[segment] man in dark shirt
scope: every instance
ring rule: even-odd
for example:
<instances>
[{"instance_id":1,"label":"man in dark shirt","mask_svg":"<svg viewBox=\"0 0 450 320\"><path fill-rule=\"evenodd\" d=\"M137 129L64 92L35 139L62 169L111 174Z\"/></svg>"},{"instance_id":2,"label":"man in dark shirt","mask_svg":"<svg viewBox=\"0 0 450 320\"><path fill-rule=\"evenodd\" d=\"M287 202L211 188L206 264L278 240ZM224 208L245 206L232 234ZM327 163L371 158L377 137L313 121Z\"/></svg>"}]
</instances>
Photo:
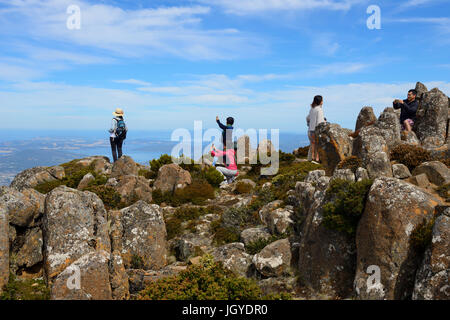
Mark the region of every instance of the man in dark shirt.
<instances>
[{"instance_id":1,"label":"man in dark shirt","mask_svg":"<svg viewBox=\"0 0 450 320\"><path fill-rule=\"evenodd\" d=\"M230 117L229 116L226 120L226 125L223 125L220 121L218 116L217 115L216 120L216 121L219 126L223 131L222 132L222 141L223 147L227 147L225 148L230 149L233 147L232 142L232 135L234 120L234 118ZM223 157L223 162L224 164L228 162L228 161L225 155Z\"/></svg>"},{"instance_id":2,"label":"man in dark shirt","mask_svg":"<svg viewBox=\"0 0 450 320\"><path fill-rule=\"evenodd\" d=\"M411 131L413 126L416 119L416 114L418 107L418 101L416 100L417 90L411 89L408 93L408 97L406 100L402 100L396 99L393 103L393 109L401 109L400 120L401 125L402 123L402 129L407 131L408 134Z\"/></svg>"}]
</instances>

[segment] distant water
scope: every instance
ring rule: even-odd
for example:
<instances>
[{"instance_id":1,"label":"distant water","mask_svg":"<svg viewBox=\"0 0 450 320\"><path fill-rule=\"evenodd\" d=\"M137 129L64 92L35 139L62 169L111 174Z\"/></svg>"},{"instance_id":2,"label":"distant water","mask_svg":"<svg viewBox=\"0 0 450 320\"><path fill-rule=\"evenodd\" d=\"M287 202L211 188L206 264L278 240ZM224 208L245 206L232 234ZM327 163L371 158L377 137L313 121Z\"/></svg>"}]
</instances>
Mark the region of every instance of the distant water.
<instances>
[{"instance_id":1,"label":"distant water","mask_svg":"<svg viewBox=\"0 0 450 320\"><path fill-rule=\"evenodd\" d=\"M57 130L50 131L36 130L0 130L0 185L7 185L17 173L28 168L38 166L52 166L78 158L96 155L103 155L112 158L108 134L103 131L79 131ZM123 150L124 154L131 156L135 161L144 164L148 164L150 160L158 158L163 154L171 154L172 148L180 142L171 140L172 131L142 131L130 130L124 143ZM280 132L279 148L285 152L291 152L295 149L309 144L306 134L286 132ZM204 141L201 148L204 149L210 142ZM251 141L252 146L256 147L258 141Z\"/></svg>"}]
</instances>

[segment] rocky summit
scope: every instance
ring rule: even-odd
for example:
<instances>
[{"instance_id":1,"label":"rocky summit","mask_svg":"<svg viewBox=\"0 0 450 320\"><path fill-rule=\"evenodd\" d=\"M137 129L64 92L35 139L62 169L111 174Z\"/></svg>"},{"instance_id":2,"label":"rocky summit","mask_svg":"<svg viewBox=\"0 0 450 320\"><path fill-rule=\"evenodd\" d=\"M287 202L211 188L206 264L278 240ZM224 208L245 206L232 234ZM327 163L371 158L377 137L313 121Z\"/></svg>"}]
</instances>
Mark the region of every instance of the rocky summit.
<instances>
[{"instance_id":1,"label":"rocky summit","mask_svg":"<svg viewBox=\"0 0 450 320\"><path fill-rule=\"evenodd\" d=\"M450 300L450 199L449 98L437 88L430 90L417 83L420 101L416 124L409 134L402 133L398 111L388 107L377 117L369 105L362 108L353 131L332 123L322 123L316 128L321 164L309 162L302 147L292 153L277 152L266 139L257 148L279 154L279 171L273 176L261 175L262 164L239 164L239 178L229 185L223 183L223 178L212 165L208 154L201 164L190 160L176 165L167 154L142 166L126 155L113 164L107 157L97 156L74 160L57 166L30 168L18 174L9 187L0 187L0 297L7 299L102 300L151 299L301 299ZM240 158L247 160L256 153L250 149L249 137L243 135L238 144ZM230 293L226 284L246 290Z\"/></svg>"}]
</instances>

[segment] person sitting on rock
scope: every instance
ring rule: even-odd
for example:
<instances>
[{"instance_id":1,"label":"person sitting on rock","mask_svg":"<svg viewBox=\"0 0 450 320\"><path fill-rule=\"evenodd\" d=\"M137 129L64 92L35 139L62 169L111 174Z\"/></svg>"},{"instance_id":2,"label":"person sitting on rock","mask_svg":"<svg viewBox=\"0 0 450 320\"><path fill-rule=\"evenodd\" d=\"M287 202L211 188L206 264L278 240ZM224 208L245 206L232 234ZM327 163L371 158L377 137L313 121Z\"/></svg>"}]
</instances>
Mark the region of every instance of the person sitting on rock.
<instances>
[{"instance_id":1,"label":"person sitting on rock","mask_svg":"<svg viewBox=\"0 0 450 320\"><path fill-rule=\"evenodd\" d=\"M232 147L231 142L232 144L232 133L234 121L234 117L228 117L226 120L226 125L223 125L220 121L219 117L217 115L216 117L216 121L219 126L222 130L222 143L224 147L223 151L227 150L224 148L226 147L229 149L233 148ZM226 161L226 157L224 154L223 159L223 163L225 166ZM228 143L230 144L228 146L227 142Z\"/></svg>"},{"instance_id":2,"label":"person sitting on rock","mask_svg":"<svg viewBox=\"0 0 450 320\"><path fill-rule=\"evenodd\" d=\"M402 100L398 99L394 100L393 105L393 109L401 109L400 120L401 125L402 123L402 129L407 133L411 132L415 122L417 109L418 109L417 92L414 88L408 91L408 96L406 100Z\"/></svg>"},{"instance_id":3,"label":"person sitting on rock","mask_svg":"<svg viewBox=\"0 0 450 320\"><path fill-rule=\"evenodd\" d=\"M110 141L113 159L114 163L115 162L122 157L122 148L123 142L126 138L126 135L128 130L123 118L124 113L122 109L118 108L113 112L114 117L111 123L111 128L109 129L110 137Z\"/></svg>"},{"instance_id":4,"label":"person sitting on rock","mask_svg":"<svg viewBox=\"0 0 450 320\"><path fill-rule=\"evenodd\" d=\"M233 148L228 149L224 145L224 152L218 150L212 143L211 150L211 154L213 157L218 156L222 156L227 157L226 167L219 166L215 168L224 176L224 180L229 184L233 182L236 178L238 174L238 170L236 162L236 157L237 143L235 143Z\"/></svg>"}]
</instances>

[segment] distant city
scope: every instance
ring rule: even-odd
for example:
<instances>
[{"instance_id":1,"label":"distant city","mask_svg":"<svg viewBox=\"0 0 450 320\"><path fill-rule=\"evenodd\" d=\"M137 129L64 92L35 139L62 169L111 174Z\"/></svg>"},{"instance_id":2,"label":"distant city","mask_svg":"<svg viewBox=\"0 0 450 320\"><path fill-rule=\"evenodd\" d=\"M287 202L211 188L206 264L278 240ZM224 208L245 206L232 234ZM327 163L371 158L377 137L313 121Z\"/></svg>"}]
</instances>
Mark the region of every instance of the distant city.
<instances>
[{"instance_id":1,"label":"distant city","mask_svg":"<svg viewBox=\"0 0 450 320\"><path fill-rule=\"evenodd\" d=\"M66 131L4 130L0 130L0 185L8 185L18 173L26 169L38 166L51 166L67 162L74 159L97 155L111 157L108 134L101 131L84 131L80 132ZM163 154L170 154L174 146L180 142L171 140L171 131L130 131L123 147L125 154L131 156L137 163L148 164L150 160L158 158ZM280 132L280 149L285 152L291 152L298 147L308 145L308 140L306 134L288 133ZM257 142L251 141L254 148ZM204 148L209 143L205 141Z\"/></svg>"}]
</instances>

